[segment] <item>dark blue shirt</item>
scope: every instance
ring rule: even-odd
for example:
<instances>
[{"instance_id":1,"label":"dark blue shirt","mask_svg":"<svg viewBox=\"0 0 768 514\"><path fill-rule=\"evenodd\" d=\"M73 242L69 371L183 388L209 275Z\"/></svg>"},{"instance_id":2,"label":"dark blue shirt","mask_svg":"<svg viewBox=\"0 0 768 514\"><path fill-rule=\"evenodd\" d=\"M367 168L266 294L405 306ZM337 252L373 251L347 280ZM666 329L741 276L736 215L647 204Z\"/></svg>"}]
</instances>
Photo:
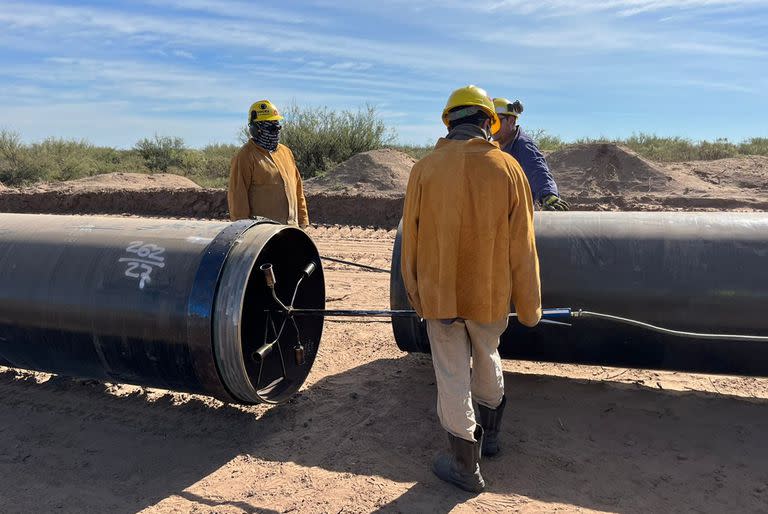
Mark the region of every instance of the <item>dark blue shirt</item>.
<instances>
[{"instance_id":1,"label":"dark blue shirt","mask_svg":"<svg viewBox=\"0 0 768 514\"><path fill-rule=\"evenodd\" d=\"M516 135L511 142L501 149L514 157L519 163L528 179L531 188L534 201L540 203L547 196L551 194L559 196L558 188L543 155L533 140L519 126Z\"/></svg>"}]
</instances>

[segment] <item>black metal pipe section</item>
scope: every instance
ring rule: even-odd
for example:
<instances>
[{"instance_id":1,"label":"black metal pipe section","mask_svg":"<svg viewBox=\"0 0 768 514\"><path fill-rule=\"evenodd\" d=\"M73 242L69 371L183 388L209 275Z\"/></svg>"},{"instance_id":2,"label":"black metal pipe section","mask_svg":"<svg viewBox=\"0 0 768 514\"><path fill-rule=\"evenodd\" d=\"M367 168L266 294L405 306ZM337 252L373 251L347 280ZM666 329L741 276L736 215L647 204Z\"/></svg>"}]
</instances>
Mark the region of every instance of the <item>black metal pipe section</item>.
<instances>
[{"instance_id":1,"label":"black metal pipe section","mask_svg":"<svg viewBox=\"0 0 768 514\"><path fill-rule=\"evenodd\" d=\"M677 330L706 333L768 335L768 213L744 213L538 212L535 218L544 305L588 310L630 318ZM716 340L675 337L601 319L575 319L572 326L541 325L531 330L512 320L501 340L500 351L503 358L710 373L768 376L768 346L765 342ZM399 348L409 352L429 352L429 342L424 326L415 319L393 318L394 335ZM399 227L394 249L390 287L391 309L410 309L400 270L400 247L401 231Z\"/></svg>"},{"instance_id":2,"label":"black metal pipe section","mask_svg":"<svg viewBox=\"0 0 768 514\"><path fill-rule=\"evenodd\" d=\"M281 319L270 319L265 312L274 305L259 265L273 262L280 296L287 295L309 261L320 267L302 285L295 302L301 308L323 309L325 304L325 286L317 248L303 231L266 220L243 220L236 223L107 217L3 214L0 218L0 365L210 395L228 402L284 401L302 385L314 361L323 326L323 317L297 319L305 350L303 363L295 362L296 331L286 332L277 350L262 363L255 363L251 356Z\"/></svg>"}]
</instances>

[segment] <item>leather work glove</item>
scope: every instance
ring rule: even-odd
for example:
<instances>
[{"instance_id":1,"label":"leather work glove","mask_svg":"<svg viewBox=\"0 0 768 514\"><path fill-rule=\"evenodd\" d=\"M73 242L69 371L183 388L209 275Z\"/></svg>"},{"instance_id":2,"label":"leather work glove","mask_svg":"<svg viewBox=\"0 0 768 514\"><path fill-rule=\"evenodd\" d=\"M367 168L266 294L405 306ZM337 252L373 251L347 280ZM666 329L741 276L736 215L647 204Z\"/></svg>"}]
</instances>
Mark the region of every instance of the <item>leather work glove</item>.
<instances>
[{"instance_id":1,"label":"leather work glove","mask_svg":"<svg viewBox=\"0 0 768 514\"><path fill-rule=\"evenodd\" d=\"M542 202L542 206L544 210L553 211L567 211L571 208L567 202L556 195L550 194L543 198Z\"/></svg>"}]
</instances>

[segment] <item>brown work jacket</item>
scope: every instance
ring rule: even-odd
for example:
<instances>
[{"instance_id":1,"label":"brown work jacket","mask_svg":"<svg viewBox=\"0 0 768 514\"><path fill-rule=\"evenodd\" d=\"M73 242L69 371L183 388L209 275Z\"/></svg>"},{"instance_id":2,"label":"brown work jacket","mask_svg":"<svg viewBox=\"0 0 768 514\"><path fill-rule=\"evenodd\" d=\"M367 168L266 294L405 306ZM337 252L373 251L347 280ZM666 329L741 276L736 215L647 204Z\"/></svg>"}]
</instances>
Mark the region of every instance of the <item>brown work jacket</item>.
<instances>
[{"instance_id":1,"label":"brown work jacket","mask_svg":"<svg viewBox=\"0 0 768 514\"><path fill-rule=\"evenodd\" d=\"M520 166L514 158L500 150L497 144L478 138L464 141L440 139L432 152L414 165L408 182L403 215L401 270L411 303L422 318L429 319L461 318L484 323L496 321L508 314L512 302L522 324L534 326L541 319L540 278L533 223L533 203L529 184Z\"/></svg>"},{"instance_id":2,"label":"brown work jacket","mask_svg":"<svg viewBox=\"0 0 768 514\"><path fill-rule=\"evenodd\" d=\"M281 143L273 153L256 144L253 140L249 140L232 159L228 193L228 206L231 220L245 219L254 216L263 216L284 224L297 225L303 228L309 225L308 211L301 178L291 150Z\"/></svg>"}]
</instances>

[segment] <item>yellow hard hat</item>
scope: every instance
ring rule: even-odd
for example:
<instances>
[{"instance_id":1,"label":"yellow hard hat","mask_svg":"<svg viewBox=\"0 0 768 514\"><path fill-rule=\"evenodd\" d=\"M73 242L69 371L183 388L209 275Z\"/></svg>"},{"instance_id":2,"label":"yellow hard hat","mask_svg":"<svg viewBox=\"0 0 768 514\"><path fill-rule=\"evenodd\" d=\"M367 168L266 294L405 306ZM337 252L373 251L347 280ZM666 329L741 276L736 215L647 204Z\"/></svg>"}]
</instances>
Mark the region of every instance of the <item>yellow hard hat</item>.
<instances>
[{"instance_id":1,"label":"yellow hard hat","mask_svg":"<svg viewBox=\"0 0 768 514\"><path fill-rule=\"evenodd\" d=\"M257 121L275 121L283 119L278 110L269 100L261 100L252 104L249 110L248 121L251 123Z\"/></svg>"},{"instance_id":2,"label":"yellow hard hat","mask_svg":"<svg viewBox=\"0 0 768 514\"><path fill-rule=\"evenodd\" d=\"M484 89L478 87L473 85L469 85L455 90L450 96L443 111L442 116L443 121L446 126L450 126L449 112L457 107L468 106L475 106L479 108L491 117L491 132L494 133L498 131L500 127L500 120L494 108L494 104Z\"/></svg>"},{"instance_id":3,"label":"yellow hard hat","mask_svg":"<svg viewBox=\"0 0 768 514\"><path fill-rule=\"evenodd\" d=\"M501 116L505 115L509 115L517 117L523 112L523 106L519 100L512 102L505 98L494 98L493 102L496 113Z\"/></svg>"}]
</instances>

